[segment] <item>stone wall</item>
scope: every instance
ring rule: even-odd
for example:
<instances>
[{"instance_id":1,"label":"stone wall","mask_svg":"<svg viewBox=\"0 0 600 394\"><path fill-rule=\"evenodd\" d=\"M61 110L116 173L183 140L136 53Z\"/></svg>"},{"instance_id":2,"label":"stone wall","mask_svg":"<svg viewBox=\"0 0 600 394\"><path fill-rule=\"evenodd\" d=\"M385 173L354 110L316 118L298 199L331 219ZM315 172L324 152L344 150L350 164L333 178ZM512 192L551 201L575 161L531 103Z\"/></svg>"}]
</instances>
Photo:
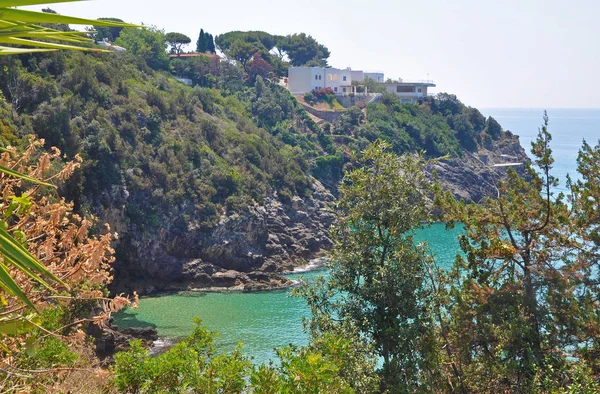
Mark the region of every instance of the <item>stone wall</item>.
<instances>
[{"instance_id":1,"label":"stone wall","mask_svg":"<svg viewBox=\"0 0 600 394\"><path fill-rule=\"evenodd\" d=\"M302 104L305 110L315 116L328 122L332 123L336 121L345 111L328 111L318 110L307 105L303 104Z\"/></svg>"}]
</instances>

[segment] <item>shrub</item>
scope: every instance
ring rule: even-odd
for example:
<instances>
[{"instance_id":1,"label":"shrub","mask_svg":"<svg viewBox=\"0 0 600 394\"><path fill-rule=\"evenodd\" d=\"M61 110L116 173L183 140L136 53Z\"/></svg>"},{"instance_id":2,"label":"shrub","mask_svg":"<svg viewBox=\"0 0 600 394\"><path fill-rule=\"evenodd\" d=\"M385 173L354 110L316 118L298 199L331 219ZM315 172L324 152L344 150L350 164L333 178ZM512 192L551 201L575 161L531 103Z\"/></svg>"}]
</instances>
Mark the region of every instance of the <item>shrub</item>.
<instances>
[{"instance_id":1,"label":"shrub","mask_svg":"<svg viewBox=\"0 0 600 394\"><path fill-rule=\"evenodd\" d=\"M304 96L304 100L309 104L314 104L317 102L317 98L314 93L310 92L306 92Z\"/></svg>"}]
</instances>

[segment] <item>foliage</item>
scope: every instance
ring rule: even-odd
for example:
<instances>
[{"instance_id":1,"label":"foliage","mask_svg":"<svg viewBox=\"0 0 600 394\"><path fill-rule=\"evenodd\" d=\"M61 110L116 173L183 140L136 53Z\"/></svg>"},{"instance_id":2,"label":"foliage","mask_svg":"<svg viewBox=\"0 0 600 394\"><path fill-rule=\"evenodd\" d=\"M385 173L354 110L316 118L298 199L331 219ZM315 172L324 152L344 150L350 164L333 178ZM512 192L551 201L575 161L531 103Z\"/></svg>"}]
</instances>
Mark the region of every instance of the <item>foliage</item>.
<instances>
[{"instance_id":1,"label":"foliage","mask_svg":"<svg viewBox=\"0 0 600 394\"><path fill-rule=\"evenodd\" d=\"M206 32L201 28L198 39L196 43L196 51L199 53L203 53L207 52L212 53L216 53L216 50L213 35Z\"/></svg>"},{"instance_id":2,"label":"foliage","mask_svg":"<svg viewBox=\"0 0 600 394\"><path fill-rule=\"evenodd\" d=\"M248 79L248 83L252 84L256 83L257 78L267 79L268 77L272 76L273 68L270 64L265 61L259 53L255 53L252 59L249 63L247 67Z\"/></svg>"},{"instance_id":3,"label":"foliage","mask_svg":"<svg viewBox=\"0 0 600 394\"><path fill-rule=\"evenodd\" d=\"M176 54L180 54L182 46L190 43L191 39L184 34L176 32L170 32L165 34L165 39L168 44L171 48L171 52Z\"/></svg>"},{"instance_id":4,"label":"foliage","mask_svg":"<svg viewBox=\"0 0 600 394\"><path fill-rule=\"evenodd\" d=\"M249 361L241 355L239 347L232 355L215 355L214 348L212 344L214 335L208 331L197 322L197 326L189 337L177 344L166 352L155 357L150 357L139 341L132 341L130 350L119 353L115 356L114 372L116 377L115 382L120 392L144 393L167 392L183 392L180 390L191 390L198 393L241 393L246 385L244 379L250 367Z\"/></svg>"},{"instance_id":5,"label":"foliage","mask_svg":"<svg viewBox=\"0 0 600 394\"><path fill-rule=\"evenodd\" d=\"M485 200L479 205L468 205L447 194L439 200L449 222L461 221L467 231L460 241L464 256L457 257L450 283L447 320L450 327L453 357L462 370L463 381L470 391L485 392L511 391L518 392L543 392L565 387L575 378L574 371L578 368L590 368L596 376L599 370L595 355L598 301L598 285L596 280L589 280L597 274L597 244L587 234L593 234L594 223L588 219L587 203L598 199L597 188L588 183L590 176L596 177L600 169L596 159L598 150L585 145L580 155L579 170L584 177L572 187L571 208L561 193L555 195L553 191L558 182L551 172L553 161L547 117L532 146L533 164L527 164L527 179L510 170L507 179L498 185L498 198Z\"/></svg>"},{"instance_id":6,"label":"foliage","mask_svg":"<svg viewBox=\"0 0 600 394\"><path fill-rule=\"evenodd\" d=\"M272 35L262 31L233 31L215 37L216 46L227 56L243 64L256 52L260 53L264 60L272 65L278 76L287 76L287 70L289 66L308 65L325 65L330 54L327 48L311 37L303 33L285 36Z\"/></svg>"},{"instance_id":7,"label":"foliage","mask_svg":"<svg viewBox=\"0 0 600 394\"><path fill-rule=\"evenodd\" d=\"M306 160L322 152L315 133L318 129L286 89L266 80L256 86L245 86L242 72L232 64L203 58L174 62L174 67L190 73L194 81L216 89L197 87L193 89L182 85L165 73L156 72L138 62L146 63L129 52L90 55L59 53L3 62L20 79L29 78L48 85L44 98L25 95L19 98L21 107L16 115L25 132L35 133L46 140L47 146L57 146L70 158L79 153L86 160L80 172L64 186L65 197L73 201L76 210L94 212L110 220L114 228L122 235L116 244L120 261L126 263L136 258L127 247L135 235L150 234L167 249L181 238L210 231L227 210L238 210L255 202L261 203L266 197L283 191L291 195L305 195L310 192L310 163ZM126 39L128 34L153 34L152 29L128 31L124 29L119 40ZM10 98L9 80L0 77L0 86ZM168 223L168 231L162 233L156 222ZM197 245L184 253L200 253L202 246ZM123 207L118 216L114 212L115 207ZM182 250L173 250L178 256Z\"/></svg>"},{"instance_id":8,"label":"foliage","mask_svg":"<svg viewBox=\"0 0 600 394\"><path fill-rule=\"evenodd\" d=\"M83 45L90 40L82 36L82 32L70 31L70 29L64 29L59 26L71 24L80 25L125 26L126 24L107 20L99 21L59 15L55 12L49 9L40 12L17 9L13 7L28 5L38 5L79 0L12 0L1 4L0 11L0 22L9 29L0 34L0 43L27 47L23 48L0 46L0 56L51 51L62 49L79 50L91 50Z\"/></svg>"},{"instance_id":9,"label":"foliage","mask_svg":"<svg viewBox=\"0 0 600 394\"><path fill-rule=\"evenodd\" d=\"M440 381L439 347L433 314L434 294L429 283L432 272L432 262L425 247L414 243L411 234L412 230L429 220L429 205L426 199L432 187L426 179L424 169L426 162L419 156L399 157L386 151L390 146L378 141L364 151L357 168L347 173L340 188L340 195L337 205L337 223L332 229L334 244L330 262L331 278L325 288L330 292L339 293L338 299L333 301L313 291L313 296L307 299L313 311L313 330L329 332L332 324L322 316L337 315L337 320L358 328L361 338L371 343L377 355L384 360L380 371L382 391L399 392L431 391Z\"/></svg>"},{"instance_id":10,"label":"foliage","mask_svg":"<svg viewBox=\"0 0 600 394\"><path fill-rule=\"evenodd\" d=\"M245 392L283 394L332 392L339 393L354 393L358 378L368 386L369 380L358 375L345 375L348 363L355 363L352 342L334 335L327 335L314 341L307 347L300 348L290 347L277 350L281 366L264 365L255 367L240 353L241 345L231 354L216 354L213 345L214 334L207 331L197 319L197 326L190 336L166 352L155 357L150 357L139 341L132 341L130 350L116 354L114 370L116 386L120 392L140 393L193 391L199 393L241 393ZM372 368L373 362L358 358L361 367Z\"/></svg>"},{"instance_id":11,"label":"foliage","mask_svg":"<svg viewBox=\"0 0 600 394\"><path fill-rule=\"evenodd\" d=\"M116 45L123 47L133 55L142 59L147 65L147 66L156 70L165 70L169 68L169 59L166 52L167 42L164 31L152 27L143 29L129 27L123 29L119 37L115 42Z\"/></svg>"},{"instance_id":12,"label":"foliage","mask_svg":"<svg viewBox=\"0 0 600 394\"><path fill-rule=\"evenodd\" d=\"M93 32L92 38L97 42L105 40L109 42L114 42L119 36L124 27L122 26L99 26L95 25L91 27ZM98 20L103 21L110 21L120 23L124 23L124 21L118 18L98 18Z\"/></svg>"},{"instance_id":13,"label":"foliage","mask_svg":"<svg viewBox=\"0 0 600 394\"><path fill-rule=\"evenodd\" d=\"M302 66L306 65L311 66L318 66L323 67L327 66L327 60L330 55L330 51L323 45L319 43L312 37L303 33L286 36L286 37L279 40L278 47L285 52L289 59L292 66Z\"/></svg>"},{"instance_id":14,"label":"foliage","mask_svg":"<svg viewBox=\"0 0 600 394\"><path fill-rule=\"evenodd\" d=\"M263 51L270 52L277 44L280 39L280 36L275 36L262 31L250 31L246 32L238 31L233 31L217 36L215 39L215 43L219 50L224 53L227 53L233 44L238 41L254 44L258 51Z\"/></svg>"},{"instance_id":15,"label":"foliage","mask_svg":"<svg viewBox=\"0 0 600 394\"><path fill-rule=\"evenodd\" d=\"M313 105L317 103L317 98L313 92L306 92L303 97L305 102L309 104Z\"/></svg>"},{"instance_id":16,"label":"foliage","mask_svg":"<svg viewBox=\"0 0 600 394\"><path fill-rule=\"evenodd\" d=\"M401 104L398 98L394 95L384 94L382 102L368 104L366 112L366 123L356 128L356 122L346 122L340 125L339 133L354 135L357 139L353 147L355 150L366 146L377 139L381 139L391 144L396 153L401 154L424 150L428 157L455 156L461 156L464 151L476 151L482 147L492 148L491 144L502 138L513 138L500 129L497 135L492 140L487 131L487 124L485 119L478 110L465 106L453 95L442 93L434 97L428 98L420 104Z\"/></svg>"},{"instance_id":17,"label":"foliage","mask_svg":"<svg viewBox=\"0 0 600 394\"><path fill-rule=\"evenodd\" d=\"M247 65L248 63L260 49L258 46L252 43L239 40L235 40L226 53L228 57L235 60L247 71Z\"/></svg>"},{"instance_id":18,"label":"foliage","mask_svg":"<svg viewBox=\"0 0 600 394\"><path fill-rule=\"evenodd\" d=\"M47 376L57 368L73 366L95 369L89 357L82 324L96 322L100 324L113 312L130 303L121 297L111 300L104 297L104 286L112 280L109 267L113 260L111 244L114 236L108 227L101 233L92 237L89 233L94 224L94 217L85 218L73 213L73 205L33 183L18 178L5 176L2 183L3 199L0 210L4 227L1 232L12 234L19 243L17 247L44 264L45 277L57 279L52 289L36 278L33 271L10 263L14 260L10 252L3 256L2 266L20 289L18 293L9 287L0 286L0 360L2 371L9 379L2 379L1 388L15 390L21 385L35 385L56 382L63 374ZM22 152L12 147L1 155L1 165L16 169L32 178L62 185L80 167L80 158L62 164L62 154L57 148L46 152L41 148L43 141L33 140ZM45 371L40 374L36 372L23 375L24 370ZM33 305L36 310L25 311L25 305ZM99 315L92 320L94 306ZM102 307L98 310L98 300L102 300Z\"/></svg>"}]
</instances>

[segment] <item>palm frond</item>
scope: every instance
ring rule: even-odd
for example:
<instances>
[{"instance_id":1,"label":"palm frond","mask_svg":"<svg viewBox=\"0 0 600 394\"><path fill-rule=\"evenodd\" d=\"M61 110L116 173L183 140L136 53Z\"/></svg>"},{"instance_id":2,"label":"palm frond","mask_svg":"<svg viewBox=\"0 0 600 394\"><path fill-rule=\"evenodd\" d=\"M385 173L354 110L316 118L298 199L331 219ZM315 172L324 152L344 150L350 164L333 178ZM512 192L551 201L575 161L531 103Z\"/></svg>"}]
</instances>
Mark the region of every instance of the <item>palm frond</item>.
<instances>
[{"instance_id":1,"label":"palm frond","mask_svg":"<svg viewBox=\"0 0 600 394\"><path fill-rule=\"evenodd\" d=\"M0 55L15 55L36 52L45 52L63 49L68 50L103 51L103 50L80 46L93 41L82 35L90 32L70 31L62 31L38 25L70 24L104 26L135 26L128 24L102 20L93 20L41 12L16 9L11 7L80 1L83 0L0 0L0 44L14 45L16 47L0 45ZM49 278L55 283L66 286L63 282L34 257L28 250L0 225L0 289L19 299L26 305L35 310L35 306L11 275L9 266L24 273L32 280L38 283L47 289L53 290L52 286L43 277ZM6 167L0 166L0 172L9 176L48 186L52 185L25 175Z\"/></svg>"},{"instance_id":2,"label":"palm frond","mask_svg":"<svg viewBox=\"0 0 600 394\"><path fill-rule=\"evenodd\" d=\"M100 52L107 52L103 49L92 48L81 45L93 42L90 38L81 36L91 32L73 31L62 31L39 25L41 24L50 25L64 24L73 25L86 25L116 27L135 27L136 25L106 20L95 20L42 12L18 9L12 7L81 1L84 0L0 0L0 44L13 45L17 47L0 46L0 55L10 55L58 50L76 50Z\"/></svg>"}]
</instances>

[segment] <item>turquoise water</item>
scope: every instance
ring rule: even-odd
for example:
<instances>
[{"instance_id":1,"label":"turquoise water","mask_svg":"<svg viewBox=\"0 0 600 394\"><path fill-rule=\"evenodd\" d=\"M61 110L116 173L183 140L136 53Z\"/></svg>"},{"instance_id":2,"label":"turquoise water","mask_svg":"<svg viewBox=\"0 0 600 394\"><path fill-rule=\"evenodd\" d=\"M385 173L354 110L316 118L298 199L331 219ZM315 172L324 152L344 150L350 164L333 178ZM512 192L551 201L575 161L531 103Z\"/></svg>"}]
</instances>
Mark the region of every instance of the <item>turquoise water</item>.
<instances>
[{"instance_id":1,"label":"turquoise water","mask_svg":"<svg viewBox=\"0 0 600 394\"><path fill-rule=\"evenodd\" d=\"M157 328L160 336L175 338L185 336L190 333L193 327L193 318L198 316L209 330L217 331L219 335L216 341L219 350L230 351L234 349L239 341L244 343L244 354L253 357L257 363L268 362L275 354L272 348L286 346L290 344L303 345L307 343L307 337L302 328L302 317L309 317L309 312L303 299L290 296L290 290L280 290L267 292L247 293L204 293L184 292L154 297L141 298L138 309L129 309L116 315L115 323L121 328L153 325ZM435 224L429 228L418 231L414 237L420 242L428 242L430 249L437 257L438 264L447 266L451 264L458 249L457 237L459 230L446 231L443 225ZM292 280L303 277L308 280L328 273L322 270L289 275Z\"/></svg>"},{"instance_id":2,"label":"turquoise water","mask_svg":"<svg viewBox=\"0 0 600 394\"><path fill-rule=\"evenodd\" d=\"M289 296L289 290L254 293L179 293L141 299L138 310L129 309L115 316L116 323L121 328L152 325L158 329L159 335L173 338L185 336L192 330L194 317L200 318L209 329L220 332L216 343L221 351L233 350L239 341L244 343L244 353L254 358L255 362L266 362L274 356L273 348L290 344L301 345L306 344L307 338L302 329L302 317L308 317L309 312L303 300ZM600 136L600 109L590 110L552 110L548 111L550 119L550 131L553 135L553 148L556 161L555 170L562 182L568 172L573 174L576 167L577 152L584 138L594 144ZM502 126L520 136L522 145L528 150L542 121L543 110L531 109L489 109L482 111L484 115L496 118ZM416 233L417 241L426 241L440 266L447 266L451 264L459 248L457 237L459 230L446 231L443 225L437 224ZM308 279L327 274L325 271L291 275L292 280L303 276Z\"/></svg>"}]
</instances>

